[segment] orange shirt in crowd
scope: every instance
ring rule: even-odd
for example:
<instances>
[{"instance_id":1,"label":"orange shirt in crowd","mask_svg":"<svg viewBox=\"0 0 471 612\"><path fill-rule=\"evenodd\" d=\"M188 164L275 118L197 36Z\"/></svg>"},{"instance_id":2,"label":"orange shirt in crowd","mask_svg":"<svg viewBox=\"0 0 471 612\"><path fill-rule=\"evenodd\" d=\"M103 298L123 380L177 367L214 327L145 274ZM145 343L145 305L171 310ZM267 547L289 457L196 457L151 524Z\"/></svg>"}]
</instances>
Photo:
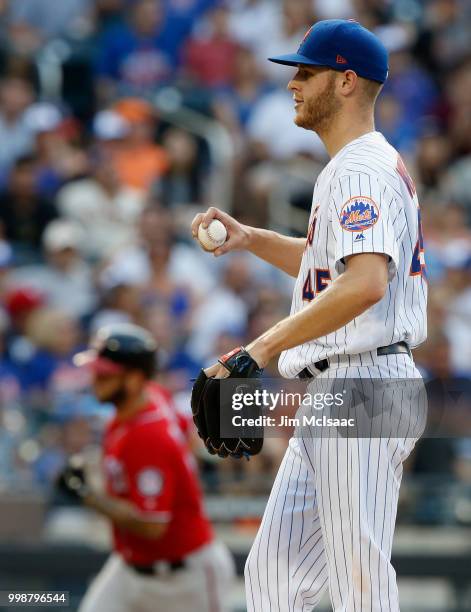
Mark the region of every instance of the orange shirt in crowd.
<instances>
[{"instance_id":1,"label":"orange shirt in crowd","mask_svg":"<svg viewBox=\"0 0 471 612\"><path fill-rule=\"evenodd\" d=\"M136 145L125 146L113 152L113 162L119 177L123 183L130 187L145 191L149 188L156 178L159 178L169 168L169 162L167 154L163 148L157 145L151 144L140 144Z\"/></svg>"}]
</instances>

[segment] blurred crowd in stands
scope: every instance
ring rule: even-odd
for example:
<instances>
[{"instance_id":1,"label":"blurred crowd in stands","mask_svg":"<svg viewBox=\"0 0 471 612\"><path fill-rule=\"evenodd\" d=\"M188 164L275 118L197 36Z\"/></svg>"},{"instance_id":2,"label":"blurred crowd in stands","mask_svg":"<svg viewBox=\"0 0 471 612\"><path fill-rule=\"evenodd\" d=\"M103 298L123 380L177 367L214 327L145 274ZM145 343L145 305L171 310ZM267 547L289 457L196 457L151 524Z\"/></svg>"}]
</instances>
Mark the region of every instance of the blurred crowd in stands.
<instances>
[{"instance_id":1,"label":"blurred crowd in stands","mask_svg":"<svg viewBox=\"0 0 471 612\"><path fill-rule=\"evenodd\" d=\"M132 321L150 328L160 343L161 380L170 387L181 410L187 410L191 378L214 357L254 337L288 312L292 281L244 253L217 260L196 247L188 231L192 216L209 205L225 205L243 222L301 234L315 179L328 158L318 137L294 126L292 99L286 88L291 71L266 62L267 55L295 50L310 24L325 18L354 18L377 33L390 51L390 75L377 106L377 128L399 149L415 181L420 196L430 290L429 341L416 351L416 358L426 377L452 382L465 405L465 420L471 421L471 4L464 0L131 0L0 0L0 443L0 486L48 487L67 455L97 443L108 408L96 404L87 387L87 375L72 365L72 354L85 345L96 328L111 321ZM410 470L443 475L452 481L471 482L471 445L468 439L424 442ZM214 183L222 169L206 136L216 125L225 129L228 153L224 172L232 178L223 203L214 200ZM175 108L187 110L197 130L175 119ZM272 213L281 204L289 211L283 227ZM266 464L276 466L283 449L275 446Z\"/></svg>"}]
</instances>

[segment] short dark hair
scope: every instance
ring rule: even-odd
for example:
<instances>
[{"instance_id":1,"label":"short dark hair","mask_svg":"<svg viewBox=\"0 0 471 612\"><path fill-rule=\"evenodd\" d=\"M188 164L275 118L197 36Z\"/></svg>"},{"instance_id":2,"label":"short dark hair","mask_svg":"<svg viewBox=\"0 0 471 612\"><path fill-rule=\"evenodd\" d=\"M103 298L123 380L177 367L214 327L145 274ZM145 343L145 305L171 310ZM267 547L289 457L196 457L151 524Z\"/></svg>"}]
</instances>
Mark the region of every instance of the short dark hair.
<instances>
[{"instance_id":1,"label":"short dark hair","mask_svg":"<svg viewBox=\"0 0 471 612\"><path fill-rule=\"evenodd\" d=\"M377 98L383 87L383 84L373 80L365 79L360 77L361 85L362 92L365 103L370 104L374 104Z\"/></svg>"}]
</instances>

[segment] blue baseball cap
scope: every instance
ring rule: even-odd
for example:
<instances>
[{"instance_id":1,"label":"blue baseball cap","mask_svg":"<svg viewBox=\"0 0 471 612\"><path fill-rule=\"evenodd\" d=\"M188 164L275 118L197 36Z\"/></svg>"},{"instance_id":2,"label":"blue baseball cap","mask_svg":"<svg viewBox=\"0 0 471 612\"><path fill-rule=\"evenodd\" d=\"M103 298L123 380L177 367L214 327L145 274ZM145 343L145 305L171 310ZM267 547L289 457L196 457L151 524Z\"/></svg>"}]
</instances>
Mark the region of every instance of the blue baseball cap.
<instances>
[{"instance_id":1,"label":"blue baseball cap","mask_svg":"<svg viewBox=\"0 0 471 612\"><path fill-rule=\"evenodd\" d=\"M284 65L297 66L298 64L329 67L335 70L344 71L349 69L354 71L361 77L381 83L386 81L388 74L388 52L380 40L370 31L354 20L347 20L333 19L320 21L309 29L300 45L297 53L270 57L270 61Z\"/></svg>"}]
</instances>

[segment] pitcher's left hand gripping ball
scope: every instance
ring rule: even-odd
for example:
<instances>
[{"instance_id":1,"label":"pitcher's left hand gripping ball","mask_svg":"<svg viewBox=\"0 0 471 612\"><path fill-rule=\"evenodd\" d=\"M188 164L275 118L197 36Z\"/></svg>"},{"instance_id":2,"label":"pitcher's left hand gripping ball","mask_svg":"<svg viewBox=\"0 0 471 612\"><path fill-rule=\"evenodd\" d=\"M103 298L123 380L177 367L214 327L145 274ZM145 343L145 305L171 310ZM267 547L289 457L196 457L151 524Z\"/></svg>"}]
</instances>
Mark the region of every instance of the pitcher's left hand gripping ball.
<instances>
[{"instance_id":1,"label":"pitcher's left hand gripping ball","mask_svg":"<svg viewBox=\"0 0 471 612\"><path fill-rule=\"evenodd\" d=\"M221 423L230 423L235 413L232 406L232 394L237 393L240 386L240 379L247 379L247 383L243 387L244 393L249 389L258 387L263 370L242 346L219 358L219 363L227 369L230 375L226 378L220 378L208 377L203 368L193 386L191 402L194 423L209 453L224 457L230 456L236 458L258 454L261 450L263 445L263 437L261 428L254 428L254 437L221 437ZM258 417L257 408L252 407L250 416L254 418ZM224 387L221 393L221 383Z\"/></svg>"}]
</instances>

